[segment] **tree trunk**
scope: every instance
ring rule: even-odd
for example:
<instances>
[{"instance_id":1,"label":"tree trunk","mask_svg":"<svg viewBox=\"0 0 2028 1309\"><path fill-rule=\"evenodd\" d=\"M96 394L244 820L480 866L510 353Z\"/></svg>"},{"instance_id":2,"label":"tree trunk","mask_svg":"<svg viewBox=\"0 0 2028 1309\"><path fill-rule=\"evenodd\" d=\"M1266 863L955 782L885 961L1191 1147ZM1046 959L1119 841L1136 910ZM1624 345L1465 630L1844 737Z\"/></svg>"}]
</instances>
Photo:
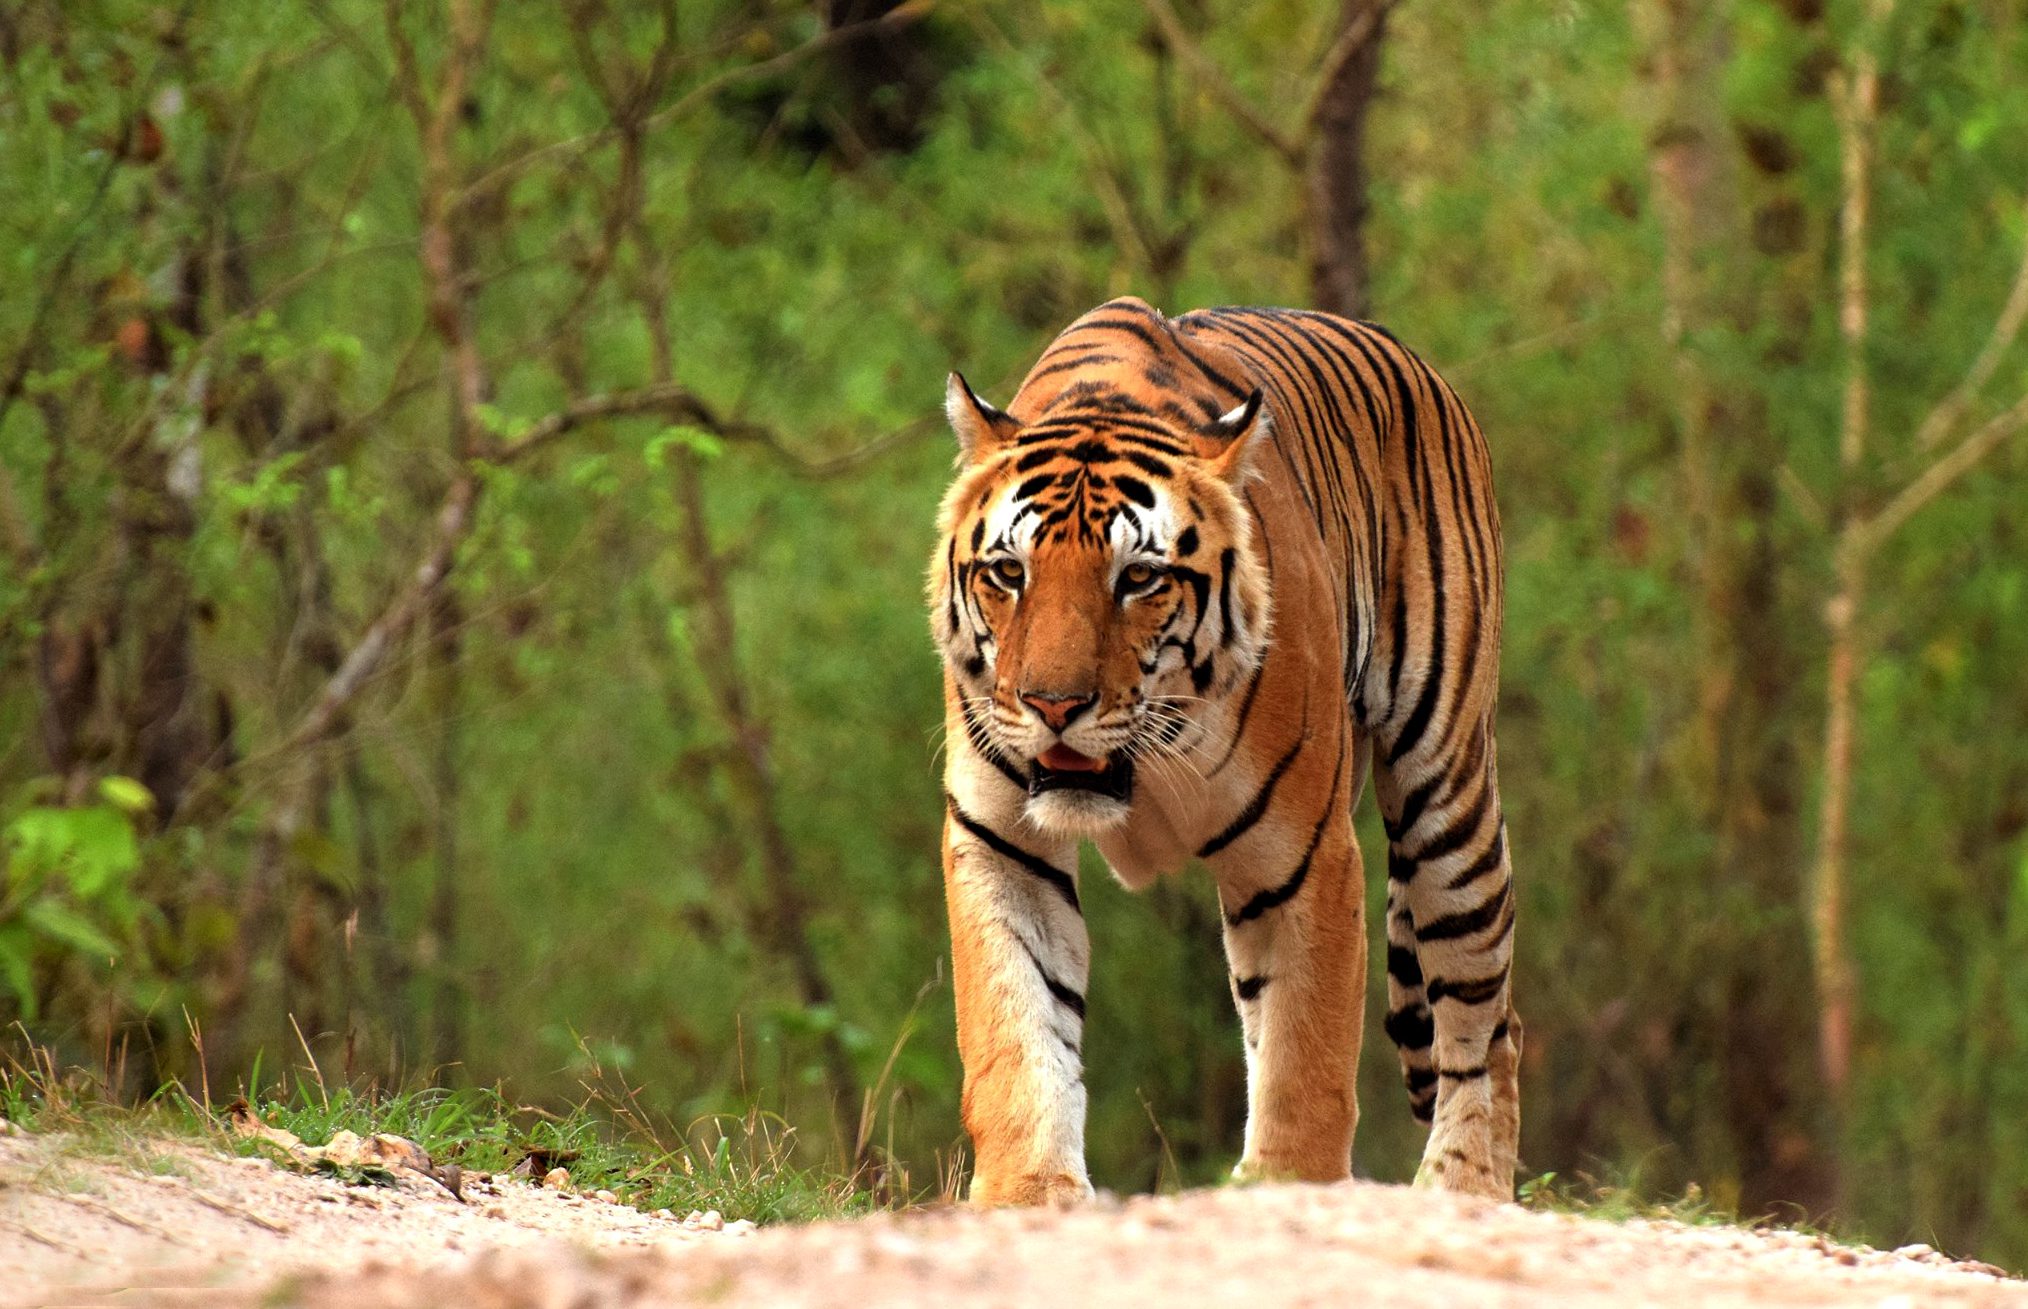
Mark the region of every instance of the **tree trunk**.
<instances>
[{"instance_id":1,"label":"tree trunk","mask_svg":"<svg viewBox=\"0 0 2028 1309\"><path fill-rule=\"evenodd\" d=\"M1324 69L1315 109L1315 139L1310 154L1307 186L1311 241L1311 292L1314 308L1359 319L1370 312L1370 290L1364 225L1369 209L1364 153L1368 115L1378 84L1387 8L1381 0L1344 0L1332 62Z\"/></svg>"},{"instance_id":2,"label":"tree trunk","mask_svg":"<svg viewBox=\"0 0 2028 1309\"><path fill-rule=\"evenodd\" d=\"M461 686L461 611L454 593L446 588L431 607L428 658L433 689L433 714L437 720L434 766L433 840L434 866L427 930L433 945L430 1059L441 1069L461 1062L464 1052L464 989L458 968L461 873L459 854L459 809L462 785L458 759Z\"/></svg>"},{"instance_id":3,"label":"tree trunk","mask_svg":"<svg viewBox=\"0 0 2028 1309\"><path fill-rule=\"evenodd\" d=\"M1713 1044L1684 1056L1717 1068L1743 1205L1756 1208L1783 1201L1816 1209L1828 1194L1812 1062L1796 1057L1812 1024L1799 899L1800 835L1796 761L1788 737L1800 667L1779 585L1783 555L1774 472L1765 449L1767 398L1759 388L1782 371L1769 361L1736 365L1704 343L1751 341L1758 325L1775 322L1773 353L1807 349L1809 267L1794 234L1802 228L1788 168L1744 178L1731 142L1743 138L1755 165L1750 125L1728 123L1719 94L1727 60L1723 15L1688 0L1655 0L1643 8L1658 114L1650 149L1652 192L1663 235L1664 339L1673 359L1688 556L1697 577L1695 700L1690 707L1688 790L1699 799L1691 817L1715 837L1708 883L1714 906L1747 905L1750 913L1725 955L1699 962L1718 1007L1696 1020Z\"/></svg>"}]
</instances>

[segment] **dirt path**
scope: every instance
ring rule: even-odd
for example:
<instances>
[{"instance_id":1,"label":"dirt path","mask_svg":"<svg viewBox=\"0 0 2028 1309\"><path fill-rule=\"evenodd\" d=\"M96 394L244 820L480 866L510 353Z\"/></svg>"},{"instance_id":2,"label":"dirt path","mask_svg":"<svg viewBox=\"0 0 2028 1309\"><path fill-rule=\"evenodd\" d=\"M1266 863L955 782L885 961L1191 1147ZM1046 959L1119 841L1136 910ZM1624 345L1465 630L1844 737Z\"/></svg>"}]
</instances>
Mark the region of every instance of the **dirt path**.
<instances>
[{"instance_id":1,"label":"dirt path","mask_svg":"<svg viewBox=\"0 0 2028 1309\"><path fill-rule=\"evenodd\" d=\"M477 1306L840 1306L963 1302L970 1306L1158 1304L1169 1309L1254 1302L1294 1305L1711 1305L2028 1305L2028 1285L1941 1259L1839 1248L1810 1235L1577 1219L1376 1185L1258 1187L1116 1202L1069 1213L935 1211L757 1233L699 1230L678 1220L505 1180L471 1180L465 1205L419 1177L394 1188L357 1187L171 1146L125 1164L83 1160L30 1138L0 1138L0 1306L127 1305Z\"/></svg>"}]
</instances>

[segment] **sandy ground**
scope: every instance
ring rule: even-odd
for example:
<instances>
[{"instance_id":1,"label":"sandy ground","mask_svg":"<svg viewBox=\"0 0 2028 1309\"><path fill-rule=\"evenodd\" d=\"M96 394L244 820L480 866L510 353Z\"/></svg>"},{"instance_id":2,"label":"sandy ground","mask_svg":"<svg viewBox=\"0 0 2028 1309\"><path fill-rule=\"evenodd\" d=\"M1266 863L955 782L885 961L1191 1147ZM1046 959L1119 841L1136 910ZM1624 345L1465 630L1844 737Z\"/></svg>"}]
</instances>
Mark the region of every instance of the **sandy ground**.
<instances>
[{"instance_id":1,"label":"sandy ground","mask_svg":"<svg viewBox=\"0 0 2028 1309\"><path fill-rule=\"evenodd\" d=\"M1617 1225L1378 1185L1274 1186L1102 1203L1073 1213L933 1211L800 1228L714 1231L505 1178L466 1180L467 1204L418 1176L394 1188L360 1187L170 1146L122 1164L81 1159L46 1141L0 1137L0 1305L392 1306L557 1309L640 1309L659 1305L872 1306L908 1304L1158 1306L1168 1309L1256 1302L1280 1305L1711 1305L2028 1305L2028 1285L1921 1249L1901 1254L1837 1247L1815 1236L1641 1222Z\"/></svg>"}]
</instances>

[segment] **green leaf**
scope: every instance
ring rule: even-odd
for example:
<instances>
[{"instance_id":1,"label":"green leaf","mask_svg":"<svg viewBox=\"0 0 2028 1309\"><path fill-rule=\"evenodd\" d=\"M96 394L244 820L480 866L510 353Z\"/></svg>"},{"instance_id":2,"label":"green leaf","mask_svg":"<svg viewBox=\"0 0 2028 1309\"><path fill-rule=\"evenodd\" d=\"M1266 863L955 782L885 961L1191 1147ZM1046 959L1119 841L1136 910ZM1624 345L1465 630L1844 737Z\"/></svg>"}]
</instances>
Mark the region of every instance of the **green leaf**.
<instances>
[{"instance_id":1,"label":"green leaf","mask_svg":"<svg viewBox=\"0 0 2028 1309\"><path fill-rule=\"evenodd\" d=\"M667 427L648 440L643 449L643 460L650 468L659 469L665 465L668 451L672 448L686 449L701 458L715 459L724 452L724 441L714 434L694 426L678 424Z\"/></svg>"},{"instance_id":2,"label":"green leaf","mask_svg":"<svg viewBox=\"0 0 2028 1309\"><path fill-rule=\"evenodd\" d=\"M23 1017L32 1020L38 1016L31 964L35 938L23 924L0 924L0 975L20 1005Z\"/></svg>"},{"instance_id":3,"label":"green leaf","mask_svg":"<svg viewBox=\"0 0 2028 1309\"><path fill-rule=\"evenodd\" d=\"M44 899L32 903L23 910L22 920L44 937L80 953L99 959L118 957L121 948L91 922L67 907L53 900Z\"/></svg>"},{"instance_id":4,"label":"green leaf","mask_svg":"<svg viewBox=\"0 0 2028 1309\"><path fill-rule=\"evenodd\" d=\"M143 784L134 779L119 775L110 775L100 780L98 789L103 798L119 809L130 814L141 814L151 812L155 804L153 793Z\"/></svg>"}]
</instances>

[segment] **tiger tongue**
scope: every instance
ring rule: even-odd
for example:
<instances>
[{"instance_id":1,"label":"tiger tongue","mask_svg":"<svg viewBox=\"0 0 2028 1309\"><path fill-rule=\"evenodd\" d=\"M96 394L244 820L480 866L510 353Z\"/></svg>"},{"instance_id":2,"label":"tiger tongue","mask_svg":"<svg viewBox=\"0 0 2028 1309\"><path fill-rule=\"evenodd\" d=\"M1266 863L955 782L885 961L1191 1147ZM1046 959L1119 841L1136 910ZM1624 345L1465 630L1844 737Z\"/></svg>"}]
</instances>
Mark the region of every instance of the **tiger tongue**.
<instances>
[{"instance_id":1,"label":"tiger tongue","mask_svg":"<svg viewBox=\"0 0 2028 1309\"><path fill-rule=\"evenodd\" d=\"M1037 762L1047 769L1062 771L1096 772L1104 769L1103 761L1089 757L1062 744L1056 744L1037 757Z\"/></svg>"}]
</instances>

